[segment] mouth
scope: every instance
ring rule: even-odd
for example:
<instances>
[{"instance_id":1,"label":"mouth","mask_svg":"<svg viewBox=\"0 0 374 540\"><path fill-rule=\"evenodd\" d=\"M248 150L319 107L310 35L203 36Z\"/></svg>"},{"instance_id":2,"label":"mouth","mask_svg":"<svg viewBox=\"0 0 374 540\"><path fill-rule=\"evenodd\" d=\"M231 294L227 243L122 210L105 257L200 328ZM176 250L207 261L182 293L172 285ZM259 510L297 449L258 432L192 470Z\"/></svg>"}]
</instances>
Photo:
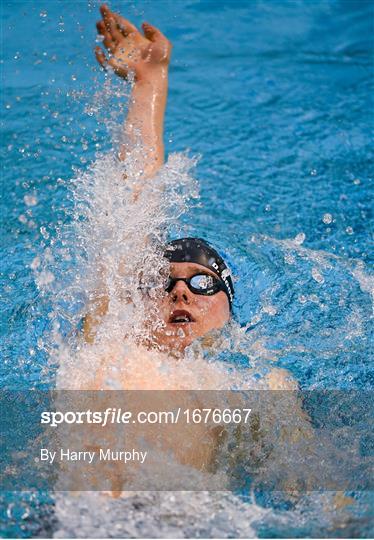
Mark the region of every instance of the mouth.
<instances>
[{"instance_id":1,"label":"mouth","mask_svg":"<svg viewBox=\"0 0 374 540\"><path fill-rule=\"evenodd\" d=\"M174 324L186 324L190 323L195 322L194 318L192 316L188 311L184 310L177 310L173 311L169 319L169 323Z\"/></svg>"}]
</instances>

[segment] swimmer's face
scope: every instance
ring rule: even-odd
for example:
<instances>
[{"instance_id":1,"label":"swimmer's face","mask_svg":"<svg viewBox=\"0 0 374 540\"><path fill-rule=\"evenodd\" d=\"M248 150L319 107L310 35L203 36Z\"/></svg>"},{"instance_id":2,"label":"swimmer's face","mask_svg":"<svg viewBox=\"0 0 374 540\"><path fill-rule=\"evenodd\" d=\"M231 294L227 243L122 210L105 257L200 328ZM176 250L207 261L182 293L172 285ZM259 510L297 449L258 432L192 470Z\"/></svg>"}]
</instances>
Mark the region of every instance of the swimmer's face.
<instances>
[{"instance_id":1,"label":"swimmer's face","mask_svg":"<svg viewBox=\"0 0 374 540\"><path fill-rule=\"evenodd\" d=\"M230 317L230 309L227 295L223 291L207 296L193 293L184 281L178 281L169 293L159 300L160 316L166 327L156 333L156 339L158 344L165 347L181 351L196 339L203 336L211 330L222 328ZM170 277L175 278L189 278L197 274L206 274L218 277L215 273L200 264L183 262L183 263L170 263ZM180 322L181 318L189 319L184 322Z\"/></svg>"}]
</instances>

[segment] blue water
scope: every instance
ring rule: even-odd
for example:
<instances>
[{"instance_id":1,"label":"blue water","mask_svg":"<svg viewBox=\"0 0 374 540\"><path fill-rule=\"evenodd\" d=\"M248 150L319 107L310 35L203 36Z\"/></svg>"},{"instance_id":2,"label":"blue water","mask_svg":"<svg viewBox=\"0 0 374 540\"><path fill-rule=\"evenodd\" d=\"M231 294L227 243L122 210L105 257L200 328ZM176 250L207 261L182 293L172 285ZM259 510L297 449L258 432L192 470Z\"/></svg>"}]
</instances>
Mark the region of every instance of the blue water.
<instances>
[{"instance_id":1,"label":"blue water","mask_svg":"<svg viewBox=\"0 0 374 540\"><path fill-rule=\"evenodd\" d=\"M160 27L174 44L165 132L166 152L188 151L191 156L202 155L195 172L200 184L201 203L182 218L188 232L208 238L226 254L237 278L235 316L241 324L250 322L253 339L261 339L278 358L278 365L290 369L303 388L373 388L373 372L370 365L372 261L373 88L373 4L367 1L209 1L141 1L110 3L138 25L145 19ZM93 58L98 2L40 1L36 2L4 1L2 15L3 46L2 83L3 198L0 206L3 225L1 266L5 297L1 321L3 358L0 368L1 386L9 388L52 386L54 378L53 364L47 368L47 355L38 344L52 324L48 316L53 299L38 290L30 264L48 248L69 223L69 183L75 168L85 169L95 158L95 152L110 150L111 142L104 123L86 111L105 80ZM7 536L30 536L38 530L38 514L51 512L47 497L25 494L7 501L1 512L8 512ZM258 534L278 536L322 534L314 517L306 520L301 531L284 513L278 523L259 525ZM370 536L368 494L359 494L362 505L339 535Z\"/></svg>"}]
</instances>

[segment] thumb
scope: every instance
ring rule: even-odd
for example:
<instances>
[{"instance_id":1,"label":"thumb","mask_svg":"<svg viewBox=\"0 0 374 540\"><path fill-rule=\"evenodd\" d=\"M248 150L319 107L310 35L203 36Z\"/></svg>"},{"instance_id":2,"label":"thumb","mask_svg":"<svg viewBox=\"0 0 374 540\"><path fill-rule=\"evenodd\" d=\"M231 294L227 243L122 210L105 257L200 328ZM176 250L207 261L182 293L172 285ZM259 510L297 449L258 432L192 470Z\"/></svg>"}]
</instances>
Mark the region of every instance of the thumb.
<instances>
[{"instance_id":1,"label":"thumb","mask_svg":"<svg viewBox=\"0 0 374 540\"><path fill-rule=\"evenodd\" d=\"M142 24L142 26L145 37L151 41L154 42L160 39L161 38L166 39L164 35L154 26L146 22Z\"/></svg>"},{"instance_id":2,"label":"thumb","mask_svg":"<svg viewBox=\"0 0 374 540\"><path fill-rule=\"evenodd\" d=\"M106 57L101 48L99 47L95 47L95 55L98 62L101 66L105 69L108 62Z\"/></svg>"}]
</instances>

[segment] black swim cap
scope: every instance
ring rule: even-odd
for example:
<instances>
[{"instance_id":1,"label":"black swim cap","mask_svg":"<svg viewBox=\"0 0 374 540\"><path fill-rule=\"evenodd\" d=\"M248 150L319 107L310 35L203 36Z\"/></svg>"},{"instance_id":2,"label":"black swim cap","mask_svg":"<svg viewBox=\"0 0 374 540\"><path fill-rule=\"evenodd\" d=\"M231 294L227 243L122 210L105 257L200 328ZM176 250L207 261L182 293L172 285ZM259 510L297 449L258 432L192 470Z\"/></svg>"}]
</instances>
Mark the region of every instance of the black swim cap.
<instances>
[{"instance_id":1,"label":"black swim cap","mask_svg":"<svg viewBox=\"0 0 374 540\"><path fill-rule=\"evenodd\" d=\"M168 242L164 255L170 262L190 262L198 264L210 269L219 277L223 284L230 304L230 309L232 309L232 304L234 297L234 289L230 271L222 258L218 253L209 243L202 239L198 238L182 238Z\"/></svg>"}]
</instances>

